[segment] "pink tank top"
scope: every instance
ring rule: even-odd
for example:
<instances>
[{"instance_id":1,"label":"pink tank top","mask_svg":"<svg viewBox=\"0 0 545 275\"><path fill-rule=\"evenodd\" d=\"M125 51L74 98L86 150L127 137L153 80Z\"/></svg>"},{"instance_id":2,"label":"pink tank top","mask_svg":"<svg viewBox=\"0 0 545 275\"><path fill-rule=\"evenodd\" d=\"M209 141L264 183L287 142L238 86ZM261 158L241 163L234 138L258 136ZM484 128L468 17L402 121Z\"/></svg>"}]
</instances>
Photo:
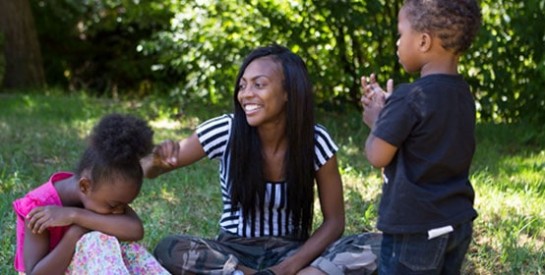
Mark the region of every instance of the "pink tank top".
<instances>
[{"instance_id":1,"label":"pink tank top","mask_svg":"<svg viewBox=\"0 0 545 275\"><path fill-rule=\"evenodd\" d=\"M34 189L28 193L23 197L18 199L13 202L13 208L16 214L17 219L16 232L16 253L14 261L15 270L19 272L25 272L24 261L24 254L23 250L24 246L25 224L25 218L33 208L42 206L53 205L62 206L61 200L54 186L55 182L71 177L74 174L67 172L59 172L54 174L50 177L49 181ZM49 247L49 252L58 244L69 227L70 226L64 226L62 227L54 227L48 228L50 238Z\"/></svg>"}]
</instances>

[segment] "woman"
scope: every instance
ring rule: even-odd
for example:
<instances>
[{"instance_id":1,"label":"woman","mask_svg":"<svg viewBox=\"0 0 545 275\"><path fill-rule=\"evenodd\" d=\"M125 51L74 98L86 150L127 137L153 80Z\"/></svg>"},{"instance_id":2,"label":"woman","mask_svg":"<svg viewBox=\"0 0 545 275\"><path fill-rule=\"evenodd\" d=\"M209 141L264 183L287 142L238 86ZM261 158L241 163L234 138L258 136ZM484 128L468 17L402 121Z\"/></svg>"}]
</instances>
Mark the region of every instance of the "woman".
<instances>
[{"instance_id":1,"label":"woman","mask_svg":"<svg viewBox=\"0 0 545 275\"><path fill-rule=\"evenodd\" d=\"M221 232L217 239L209 240L185 235L171 236L162 240L155 249L155 256L171 273L248 274L258 273L269 274L326 274L345 273L354 268L353 263L358 263L357 271L374 270L376 258L369 246L363 246L370 241L379 246L380 236L375 234L348 237L331 246L343 234L345 221L341 179L335 154L338 149L325 129L314 122L313 91L305 65L302 59L283 47L275 45L256 49L246 57L237 77L234 93L235 109L234 114L228 114L206 121L189 137L178 142L165 141L156 147L152 154L141 161L147 177L153 178L161 174L193 163L206 156L220 160L220 177L224 208L220 222ZM324 222L312 233L314 188L316 182Z\"/></svg>"}]
</instances>

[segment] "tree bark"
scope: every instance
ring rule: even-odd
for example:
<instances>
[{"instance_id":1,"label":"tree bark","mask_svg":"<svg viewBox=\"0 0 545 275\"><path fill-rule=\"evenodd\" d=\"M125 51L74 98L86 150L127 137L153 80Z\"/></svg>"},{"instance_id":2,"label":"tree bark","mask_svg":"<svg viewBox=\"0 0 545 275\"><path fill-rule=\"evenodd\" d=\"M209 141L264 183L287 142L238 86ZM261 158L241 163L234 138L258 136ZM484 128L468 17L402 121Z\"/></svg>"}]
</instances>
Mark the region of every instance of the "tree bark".
<instances>
[{"instance_id":1,"label":"tree bark","mask_svg":"<svg viewBox=\"0 0 545 275\"><path fill-rule=\"evenodd\" d=\"M3 35L3 52L5 59L5 72L3 82L1 86L5 88L23 88L44 86L45 80L42 58L36 29L29 0L0 0L0 34Z\"/></svg>"}]
</instances>

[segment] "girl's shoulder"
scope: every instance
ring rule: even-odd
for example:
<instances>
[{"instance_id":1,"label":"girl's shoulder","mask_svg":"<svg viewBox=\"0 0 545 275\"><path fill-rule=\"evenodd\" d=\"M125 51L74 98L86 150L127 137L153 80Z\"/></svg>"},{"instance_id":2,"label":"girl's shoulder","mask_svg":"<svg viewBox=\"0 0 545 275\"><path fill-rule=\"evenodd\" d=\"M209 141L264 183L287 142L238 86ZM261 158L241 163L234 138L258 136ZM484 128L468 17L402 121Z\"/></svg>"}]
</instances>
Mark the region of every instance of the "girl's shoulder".
<instances>
[{"instance_id":1,"label":"girl's shoulder","mask_svg":"<svg viewBox=\"0 0 545 275\"><path fill-rule=\"evenodd\" d=\"M72 176L74 174L67 172L60 172L52 175L49 180L36 188L32 190L22 197L17 199L13 202L13 208L16 213L24 217L34 208L37 207L51 205L62 205L62 202L54 186L54 183Z\"/></svg>"}]
</instances>

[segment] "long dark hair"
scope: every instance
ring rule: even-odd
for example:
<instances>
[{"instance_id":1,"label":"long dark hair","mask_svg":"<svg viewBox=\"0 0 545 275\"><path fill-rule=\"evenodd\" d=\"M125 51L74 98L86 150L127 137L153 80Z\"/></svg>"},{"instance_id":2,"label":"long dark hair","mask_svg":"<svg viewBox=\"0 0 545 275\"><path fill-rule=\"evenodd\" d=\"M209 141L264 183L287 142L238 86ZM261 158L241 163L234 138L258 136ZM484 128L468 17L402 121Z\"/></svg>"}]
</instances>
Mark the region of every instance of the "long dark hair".
<instances>
[{"instance_id":1,"label":"long dark hair","mask_svg":"<svg viewBox=\"0 0 545 275\"><path fill-rule=\"evenodd\" d=\"M143 178L143 171L140 164L140 158L151 152L153 145L153 130L148 126L146 122L134 116L117 114L111 114L102 118L98 124L93 129L91 134L88 139L88 145L79 162L76 172L76 176L80 177L84 170L89 170L94 184L91 188L96 188L96 184L103 182L102 179L114 177L120 177L133 181L140 189Z\"/></svg>"},{"instance_id":2,"label":"long dark hair","mask_svg":"<svg viewBox=\"0 0 545 275\"><path fill-rule=\"evenodd\" d=\"M259 203L262 209L264 201L266 180L263 173L263 158L260 138L255 127L250 126L247 122L245 113L237 98L240 80L248 65L257 58L268 56L281 65L283 73L283 87L287 94L286 116L286 133L288 145L283 165L283 169L288 187L287 209L288 215L292 217L293 229L292 234L299 239L308 239L313 222L314 181L315 177L314 164L315 155L314 150L314 106L312 85L305 64L301 58L286 48L278 45L257 48L246 57L240 69L235 83L234 96L234 120L230 146L231 154L231 163L229 170L231 201L232 205L242 207L242 214L245 219L255 219L255 210Z\"/></svg>"}]
</instances>

